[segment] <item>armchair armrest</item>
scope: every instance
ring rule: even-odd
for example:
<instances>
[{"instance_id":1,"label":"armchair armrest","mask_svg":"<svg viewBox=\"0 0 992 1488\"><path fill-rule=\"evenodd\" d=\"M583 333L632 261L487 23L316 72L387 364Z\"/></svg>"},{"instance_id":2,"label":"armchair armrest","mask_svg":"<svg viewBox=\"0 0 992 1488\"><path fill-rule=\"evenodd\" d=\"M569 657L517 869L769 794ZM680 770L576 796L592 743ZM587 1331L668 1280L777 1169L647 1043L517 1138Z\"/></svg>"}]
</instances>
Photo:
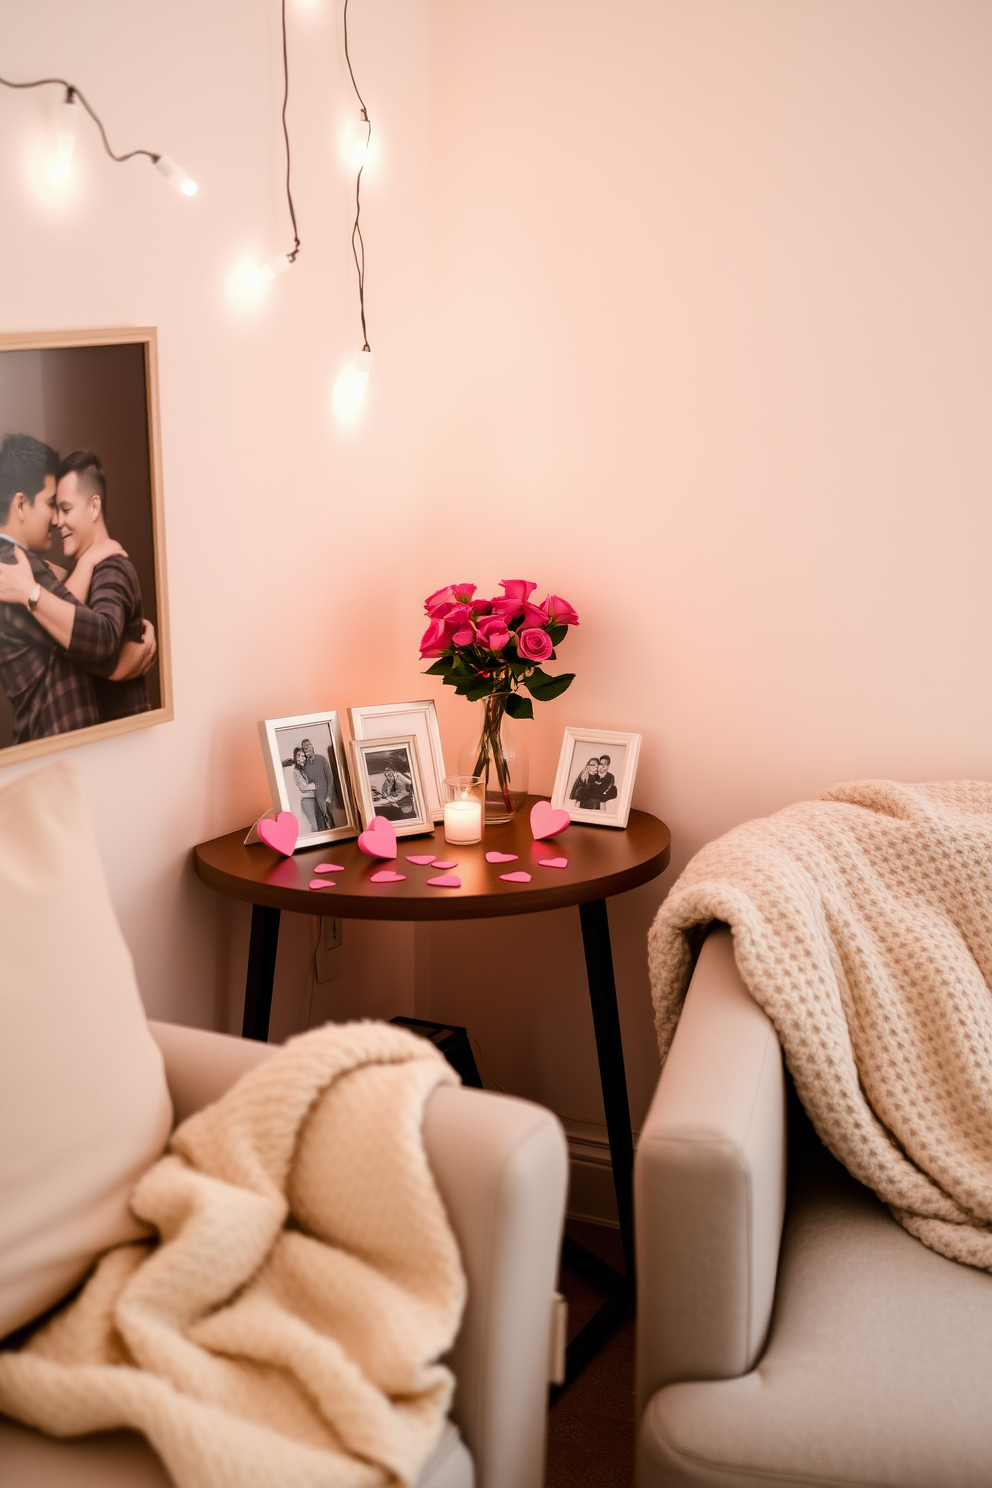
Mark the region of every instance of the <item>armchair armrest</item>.
<instances>
[{"instance_id":1,"label":"armchair armrest","mask_svg":"<svg viewBox=\"0 0 992 1488\"><path fill-rule=\"evenodd\" d=\"M657 1390L670 1382L734 1377L751 1370L763 1345L771 1315L785 1202L786 1164L785 1089L781 1051L773 1025L746 990L735 965L730 930L724 927L710 933L701 950L676 1033L639 1142L635 1164L635 1203L639 1301L637 1378L640 1410Z\"/></svg>"},{"instance_id":2,"label":"armchair armrest","mask_svg":"<svg viewBox=\"0 0 992 1488\"><path fill-rule=\"evenodd\" d=\"M432 1094L425 1112L424 1135L427 1155L457 1238L468 1281L468 1300L462 1325L449 1360L458 1383L452 1413L472 1453L479 1488L539 1488L543 1482L552 1307L564 1215L568 1169L566 1144L560 1123L545 1109L522 1100L464 1088L440 1087ZM150 1026L164 1056L177 1122L219 1097L244 1073L275 1053L275 1047L225 1035L153 1022Z\"/></svg>"}]
</instances>

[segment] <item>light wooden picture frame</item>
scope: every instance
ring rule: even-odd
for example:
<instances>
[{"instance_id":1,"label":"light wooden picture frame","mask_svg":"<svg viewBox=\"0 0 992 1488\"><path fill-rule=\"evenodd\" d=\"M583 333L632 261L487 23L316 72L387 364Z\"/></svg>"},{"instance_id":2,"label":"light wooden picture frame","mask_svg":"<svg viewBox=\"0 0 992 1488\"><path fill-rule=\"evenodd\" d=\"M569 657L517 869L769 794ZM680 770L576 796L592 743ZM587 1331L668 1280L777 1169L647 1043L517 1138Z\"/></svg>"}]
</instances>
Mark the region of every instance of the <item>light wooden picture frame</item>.
<instances>
[{"instance_id":1,"label":"light wooden picture frame","mask_svg":"<svg viewBox=\"0 0 992 1488\"><path fill-rule=\"evenodd\" d=\"M295 816L299 826L298 850L352 838L359 833L358 816L350 783L338 711L333 710L260 721L258 727L275 812L288 811Z\"/></svg>"},{"instance_id":2,"label":"light wooden picture frame","mask_svg":"<svg viewBox=\"0 0 992 1488\"><path fill-rule=\"evenodd\" d=\"M624 829L628 822L642 734L588 728L566 727L551 803L554 808L566 810L573 822Z\"/></svg>"},{"instance_id":3,"label":"light wooden picture frame","mask_svg":"<svg viewBox=\"0 0 992 1488\"><path fill-rule=\"evenodd\" d=\"M416 735L408 733L382 738L350 741L354 787L363 827L368 829L376 815L389 819L398 838L432 832L434 824L427 801Z\"/></svg>"},{"instance_id":4,"label":"light wooden picture frame","mask_svg":"<svg viewBox=\"0 0 992 1488\"><path fill-rule=\"evenodd\" d=\"M0 335L0 438L23 433L64 457L79 450L93 450L106 474L106 495L102 502L109 534L122 544L140 600L140 615L154 626L158 652L145 678L119 683L108 680L106 659L91 674L40 628L34 615L25 629L22 604L0 604L0 765L171 721L173 710L159 413L156 328L129 328ZM60 531L51 528L52 549L34 548L33 567L39 559L71 571L73 559L62 554ZM33 664L39 647L54 651L54 662L43 676ZM123 639L140 634L139 610L133 605ZM69 669L71 686L63 691L54 679ZM100 584L93 584L94 608L100 614ZM24 657L28 673L40 675L25 686ZM70 696L82 705L70 708L61 701ZM91 715L97 722L79 723L73 720ZM0 514L0 525L7 524L9 509Z\"/></svg>"},{"instance_id":5,"label":"light wooden picture frame","mask_svg":"<svg viewBox=\"0 0 992 1488\"><path fill-rule=\"evenodd\" d=\"M352 737L357 740L397 736L410 732L416 736L428 807L433 821L443 821L443 781L446 773L435 705L433 699L407 702L347 708Z\"/></svg>"}]
</instances>

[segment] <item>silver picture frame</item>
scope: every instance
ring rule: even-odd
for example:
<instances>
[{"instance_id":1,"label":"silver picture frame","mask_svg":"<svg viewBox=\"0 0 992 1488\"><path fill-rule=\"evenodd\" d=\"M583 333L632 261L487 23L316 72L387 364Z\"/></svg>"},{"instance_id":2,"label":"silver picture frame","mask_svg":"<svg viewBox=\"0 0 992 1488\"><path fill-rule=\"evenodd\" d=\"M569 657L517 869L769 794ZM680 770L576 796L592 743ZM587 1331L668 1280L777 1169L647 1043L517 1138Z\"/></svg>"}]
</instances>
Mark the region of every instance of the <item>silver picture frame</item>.
<instances>
[{"instance_id":1,"label":"silver picture frame","mask_svg":"<svg viewBox=\"0 0 992 1488\"><path fill-rule=\"evenodd\" d=\"M347 708L352 737L359 740L396 736L410 732L416 736L428 806L434 823L443 821L443 782L446 772L434 700L419 700L392 704L381 704Z\"/></svg>"},{"instance_id":2,"label":"silver picture frame","mask_svg":"<svg viewBox=\"0 0 992 1488\"><path fill-rule=\"evenodd\" d=\"M433 832L434 822L427 801L416 735L408 733L372 739L352 739L349 744L355 794L363 827L368 828L376 816L382 816L391 821L397 838Z\"/></svg>"},{"instance_id":3,"label":"silver picture frame","mask_svg":"<svg viewBox=\"0 0 992 1488\"><path fill-rule=\"evenodd\" d=\"M294 814L300 829L297 850L357 837L360 827L348 769L338 710L310 712L283 718L262 720L258 725L274 809Z\"/></svg>"}]
</instances>

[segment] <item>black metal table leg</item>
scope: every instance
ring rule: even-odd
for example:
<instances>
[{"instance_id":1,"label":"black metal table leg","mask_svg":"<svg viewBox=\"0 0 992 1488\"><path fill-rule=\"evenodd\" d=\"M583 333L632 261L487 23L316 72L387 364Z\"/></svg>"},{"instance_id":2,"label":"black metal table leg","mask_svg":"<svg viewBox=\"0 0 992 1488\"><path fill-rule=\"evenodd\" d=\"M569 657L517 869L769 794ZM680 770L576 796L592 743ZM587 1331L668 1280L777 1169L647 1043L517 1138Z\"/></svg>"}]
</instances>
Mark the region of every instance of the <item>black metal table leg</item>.
<instances>
[{"instance_id":1,"label":"black metal table leg","mask_svg":"<svg viewBox=\"0 0 992 1488\"><path fill-rule=\"evenodd\" d=\"M619 1222L632 1309L634 1301L635 1270L633 1220L633 1149L628 1096L606 900L598 900L579 906L587 971Z\"/></svg>"},{"instance_id":2,"label":"black metal table leg","mask_svg":"<svg viewBox=\"0 0 992 1488\"><path fill-rule=\"evenodd\" d=\"M256 904L252 908L251 926L244 1007L242 1036L267 1042L280 922L280 910Z\"/></svg>"},{"instance_id":3,"label":"black metal table leg","mask_svg":"<svg viewBox=\"0 0 992 1488\"><path fill-rule=\"evenodd\" d=\"M566 1353L566 1384L570 1383L635 1309L635 1283L632 1190L633 1152L628 1097L606 901L601 900L579 905L588 980L625 1267L623 1275L567 1236L563 1244L562 1260L608 1293L607 1299L569 1344ZM559 1391L552 1389L552 1400Z\"/></svg>"}]
</instances>

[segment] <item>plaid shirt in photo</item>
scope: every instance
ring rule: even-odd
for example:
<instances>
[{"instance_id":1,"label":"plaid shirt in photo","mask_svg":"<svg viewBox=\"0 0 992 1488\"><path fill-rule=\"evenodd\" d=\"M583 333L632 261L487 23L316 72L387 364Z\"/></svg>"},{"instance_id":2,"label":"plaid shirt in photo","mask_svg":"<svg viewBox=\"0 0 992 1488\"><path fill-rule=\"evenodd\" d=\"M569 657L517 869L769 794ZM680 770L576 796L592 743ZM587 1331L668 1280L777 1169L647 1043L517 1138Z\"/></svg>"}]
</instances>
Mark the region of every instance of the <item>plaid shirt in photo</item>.
<instances>
[{"instance_id":1,"label":"plaid shirt in photo","mask_svg":"<svg viewBox=\"0 0 992 1488\"><path fill-rule=\"evenodd\" d=\"M12 707L15 744L85 728L101 721L91 672L106 676L115 668L121 637L113 616L82 607L37 554L27 553L36 582L77 608L69 648L61 649L22 605L0 603L0 681ZM0 538L0 563L15 563L15 543Z\"/></svg>"}]
</instances>

